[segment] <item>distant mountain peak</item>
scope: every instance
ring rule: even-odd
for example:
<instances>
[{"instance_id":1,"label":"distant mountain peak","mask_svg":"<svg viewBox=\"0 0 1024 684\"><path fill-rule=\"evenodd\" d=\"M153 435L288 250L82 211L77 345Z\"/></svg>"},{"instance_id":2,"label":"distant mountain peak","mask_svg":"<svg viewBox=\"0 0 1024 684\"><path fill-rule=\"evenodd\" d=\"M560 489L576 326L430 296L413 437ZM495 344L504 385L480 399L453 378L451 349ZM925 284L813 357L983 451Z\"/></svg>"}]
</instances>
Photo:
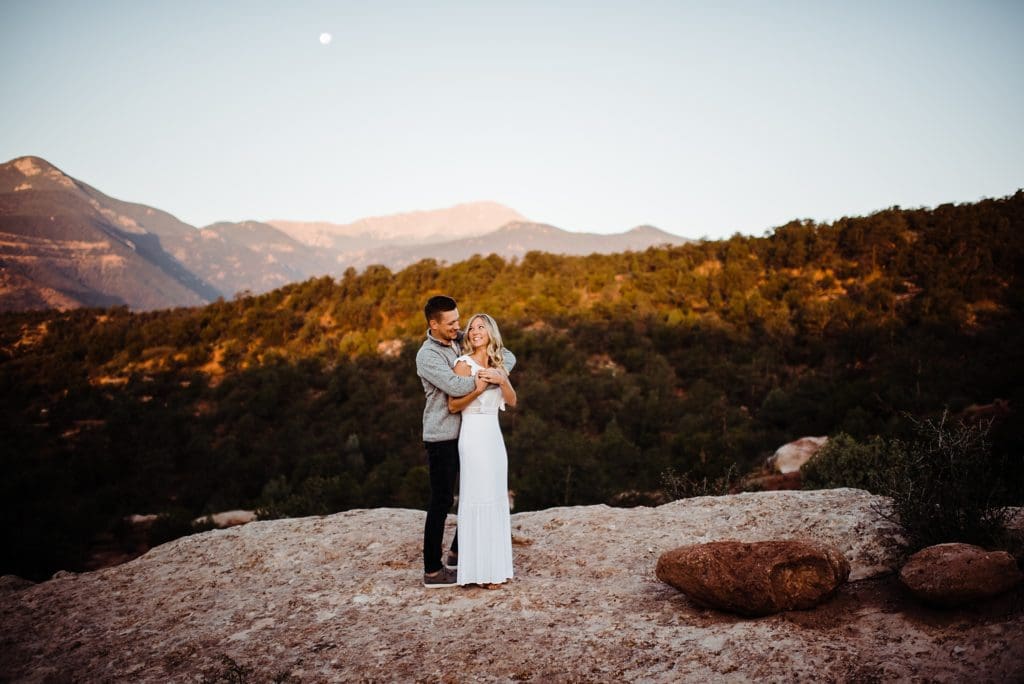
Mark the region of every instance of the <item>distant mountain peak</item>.
<instances>
[{"instance_id":1,"label":"distant mountain peak","mask_svg":"<svg viewBox=\"0 0 1024 684\"><path fill-rule=\"evenodd\" d=\"M24 156L15 158L4 164L4 166L12 166L27 176L33 176L48 170L57 170L54 166L43 158L31 155Z\"/></svg>"},{"instance_id":2,"label":"distant mountain peak","mask_svg":"<svg viewBox=\"0 0 1024 684\"><path fill-rule=\"evenodd\" d=\"M360 247L373 246L373 242L400 240L423 244L484 235L510 222L527 220L520 213L497 202L487 200L462 203L441 209L421 210L364 218L347 224L339 224L327 222L306 222L275 219L265 222L309 245L322 246L336 245L340 241L353 240L371 243Z\"/></svg>"},{"instance_id":3,"label":"distant mountain peak","mask_svg":"<svg viewBox=\"0 0 1024 684\"><path fill-rule=\"evenodd\" d=\"M46 189L55 184L70 189L77 188L75 180L44 159L34 156L24 156L13 159L0 167L0 177L4 178L11 187L0 186L0 191L18 192L31 189Z\"/></svg>"},{"instance_id":4,"label":"distant mountain peak","mask_svg":"<svg viewBox=\"0 0 1024 684\"><path fill-rule=\"evenodd\" d=\"M123 304L140 309L202 304L220 295L219 291L197 276L167 250L169 238L174 232L194 230L171 216L147 206L114 199L73 178L42 158L24 155L0 166L0 228L10 249L4 253L4 278L16 285L0 290L0 309L37 308L41 306L109 306Z\"/></svg>"},{"instance_id":5,"label":"distant mountain peak","mask_svg":"<svg viewBox=\"0 0 1024 684\"><path fill-rule=\"evenodd\" d=\"M361 266L377 263L393 268L401 268L424 258L431 258L444 263L454 263L476 255L496 254L505 258L521 257L531 251L559 254L587 255L593 253L607 254L628 251L641 251L657 245L686 243L690 241L653 228L616 234L583 233L568 231L548 224L512 221L484 235L428 244L386 245L355 256L350 263Z\"/></svg>"}]
</instances>

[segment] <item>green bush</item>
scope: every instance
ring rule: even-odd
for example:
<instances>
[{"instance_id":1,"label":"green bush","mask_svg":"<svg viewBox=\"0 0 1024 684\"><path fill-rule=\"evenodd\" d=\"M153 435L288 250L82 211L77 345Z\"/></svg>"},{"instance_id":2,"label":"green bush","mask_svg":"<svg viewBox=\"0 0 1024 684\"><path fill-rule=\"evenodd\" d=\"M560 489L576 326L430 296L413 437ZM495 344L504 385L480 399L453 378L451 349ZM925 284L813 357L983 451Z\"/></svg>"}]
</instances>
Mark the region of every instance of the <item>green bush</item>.
<instances>
[{"instance_id":1,"label":"green bush","mask_svg":"<svg viewBox=\"0 0 1024 684\"><path fill-rule=\"evenodd\" d=\"M359 486L349 474L331 476L311 475L293 486L285 476L275 477L265 484L256 513L260 519L272 519L286 517L299 517L315 515L325 515L350 508L359 500Z\"/></svg>"},{"instance_id":2,"label":"green bush","mask_svg":"<svg viewBox=\"0 0 1024 684\"><path fill-rule=\"evenodd\" d=\"M947 414L938 419L915 422L915 439L906 443L895 442L903 450L903 457L893 462L892 467L884 471L878 480L880 493L893 498L892 518L903 526L910 551L938 543L961 542L976 544L988 548L1015 545L1006 526L1011 511L1003 504L1008 498L1005 461L992 451L989 440L990 422L973 425L962 422L950 424Z\"/></svg>"},{"instance_id":3,"label":"green bush","mask_svg":"<svg viewBox=\"0 0 1024 684\"><path fill-rule=\"evenodd\" d=\"M705 496L722 496L730 493L738 479L738 467L734 464L729 466L723 474L717 477L698 477L689 472L679 474L671 466L661 473L662 488L670 500L675 500Z\"/></svg>"},{"instance_id":4,"label":"green bush","mask_svg":"<svg viewBox=\"0 0 1024 684\"><path fill-rule=\"evenodd\" d=\"M992 450L988 437L991 423L971 424L950 421L945 413L937 420L913 420L913 437L908 440L875 438L863 444L842 433L836 436L801 468L804 489L844 487L862 488L891 498L894 506L883 514L902 526L909 551L940 543L963 542L988 547L1007 547L1015 544L1005 527L1010 510L1004 504L1011 499L1004 460Z\"/></svg>"},{"instance_id":5,"label":"green bush","mask_svg":"<svg viewBox=\"0 0 1024 684\"><path fill-rule=\"evenodd\" d=\"M153 523L148 534L148 543L152 547L189 535L209 530L214 528L212 521L209 517L194 523L191 513L183 507L175 507L161 514Z\"/></svg>"},{"instance_id":6,"label":"green bush","mask_svg":"<svg viewBox=\"0 0 1024 684\"><path fill-rule=\"evenodd\" d=\"M867 490L876 493L880 492L879 478L901 459L902 453L896 446L877 437L866 443L861 443L846 433L840 433L833 437L813 456L800 469L802 485L806 489L819 489L849 487Z\"/></svg>"}]
</instances>

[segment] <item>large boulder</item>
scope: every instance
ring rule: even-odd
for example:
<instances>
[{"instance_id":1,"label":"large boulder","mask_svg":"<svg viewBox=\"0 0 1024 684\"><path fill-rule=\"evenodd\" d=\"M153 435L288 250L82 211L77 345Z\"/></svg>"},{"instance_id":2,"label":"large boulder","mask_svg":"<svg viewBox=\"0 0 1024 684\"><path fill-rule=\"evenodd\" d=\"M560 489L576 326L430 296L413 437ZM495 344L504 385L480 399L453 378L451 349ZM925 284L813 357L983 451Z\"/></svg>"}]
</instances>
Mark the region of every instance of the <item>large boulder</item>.
<instances>
[{"instance_id":1,"label":"large boulder","mask_svg":"<svg viewBox=\"0 0 1024 684\"><path fill-rule=\"evenodd\" d=\"M988 552L977 546L961 543L946 543L925 548L912 556L899 572L900 582L917 597L931 604L948 607L954 607L986 599L1002 593L1014 587L1022 581L1022 574L1014 558L1005 551Z\"/></svg>"},{"instance_id":2,"label":"large boulder","mask_svg":"<svg viewBox=\"0 0 1024 684\"><path fill-rule=\"evenodd\" d=\"M762 616L788 610L812 608L833 594L850 576L850 563L836 546L810 541L778 540L746 543L737 541L720 541L684 546L663 553L657 562L656 575L660 580L678 589L700 604L748 616Z\"/></svg>"},{"instance_id":3,"label":"large boulder","mask_svg":"<svg viewBox=\"0 0 1024 684\"><path fill-rule=\"evenodd\" d=\"M797 472L812 456L828 442L828 436L815 437L811 436L801 438L778 448L772 456L768 458L767 463L770 470L784 474Z\"/></svg>"}]
</instances>

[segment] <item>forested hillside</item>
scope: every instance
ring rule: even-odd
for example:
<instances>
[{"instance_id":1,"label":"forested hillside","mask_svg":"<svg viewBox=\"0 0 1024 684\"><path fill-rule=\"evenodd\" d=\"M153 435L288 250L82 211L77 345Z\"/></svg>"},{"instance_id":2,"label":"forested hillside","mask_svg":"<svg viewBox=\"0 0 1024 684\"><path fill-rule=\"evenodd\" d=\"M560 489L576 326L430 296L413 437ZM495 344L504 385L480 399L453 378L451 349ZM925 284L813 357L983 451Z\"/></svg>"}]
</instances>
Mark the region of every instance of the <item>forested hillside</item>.
<instances>
[{"instance_id":1,"label":"forested hillside","mask_svg":"<svg viewBox=\"0 0 1024 684\"><path fill-rule=\"evenodd\" d=\"M796 221L765 234L622 254L569 257L532 253L513 263L492 255L442 267L427 259L394 274L383 267L290 285L266 294L187 309L131 314L125 308L7 314L0 317L0 381L4 571L41 578L56 569L81 567L97 534L116 531L123 515L163 512L165 527L207 512L257 506L270 515L316 514L356 507L425 506L427 481L419 429L423 393L412 362L423 331L422 302L439 291L457 297L463 317L480 310L493 314L520 362L513 374L521 405L502 417L517 510L608 501L624 490L655 491L665 470L715 476L733 464L746 471L787 440L810 434L892 435L903 429L902 414L922 416L1006 399L1011 414L994 428L995 448L1021 467L1022 431L1024 191L1011 197L929 210L892 209L827 225Z\"/></svg>"}]
</instances>

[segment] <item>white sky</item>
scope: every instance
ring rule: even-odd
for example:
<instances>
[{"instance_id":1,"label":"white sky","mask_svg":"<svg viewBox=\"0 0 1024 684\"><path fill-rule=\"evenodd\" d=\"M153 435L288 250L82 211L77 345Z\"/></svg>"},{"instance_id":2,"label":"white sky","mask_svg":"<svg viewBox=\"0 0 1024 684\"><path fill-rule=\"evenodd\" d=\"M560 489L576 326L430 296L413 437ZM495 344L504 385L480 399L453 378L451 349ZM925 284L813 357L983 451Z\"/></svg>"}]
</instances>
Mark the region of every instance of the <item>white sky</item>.
<instances>
[{"instance_id":1,"label":"white sky","mask_svg":"<svg viewBox=\"0 0 1024 684\"><path fill-rule=\"evenodd\" d=\"M214 2L65 2L0 0L0 161L34 153L111 196L159 207L198 227L215 221L278 218L345 222L364 217L487 199L507 204L529 218L572 230L618 232L645 222L687 237L758 233L794 218L829 220L892 206L925 206L1012 194L1024 181L1024 2L544 2Z\"/></svg>"}]
</instances>

